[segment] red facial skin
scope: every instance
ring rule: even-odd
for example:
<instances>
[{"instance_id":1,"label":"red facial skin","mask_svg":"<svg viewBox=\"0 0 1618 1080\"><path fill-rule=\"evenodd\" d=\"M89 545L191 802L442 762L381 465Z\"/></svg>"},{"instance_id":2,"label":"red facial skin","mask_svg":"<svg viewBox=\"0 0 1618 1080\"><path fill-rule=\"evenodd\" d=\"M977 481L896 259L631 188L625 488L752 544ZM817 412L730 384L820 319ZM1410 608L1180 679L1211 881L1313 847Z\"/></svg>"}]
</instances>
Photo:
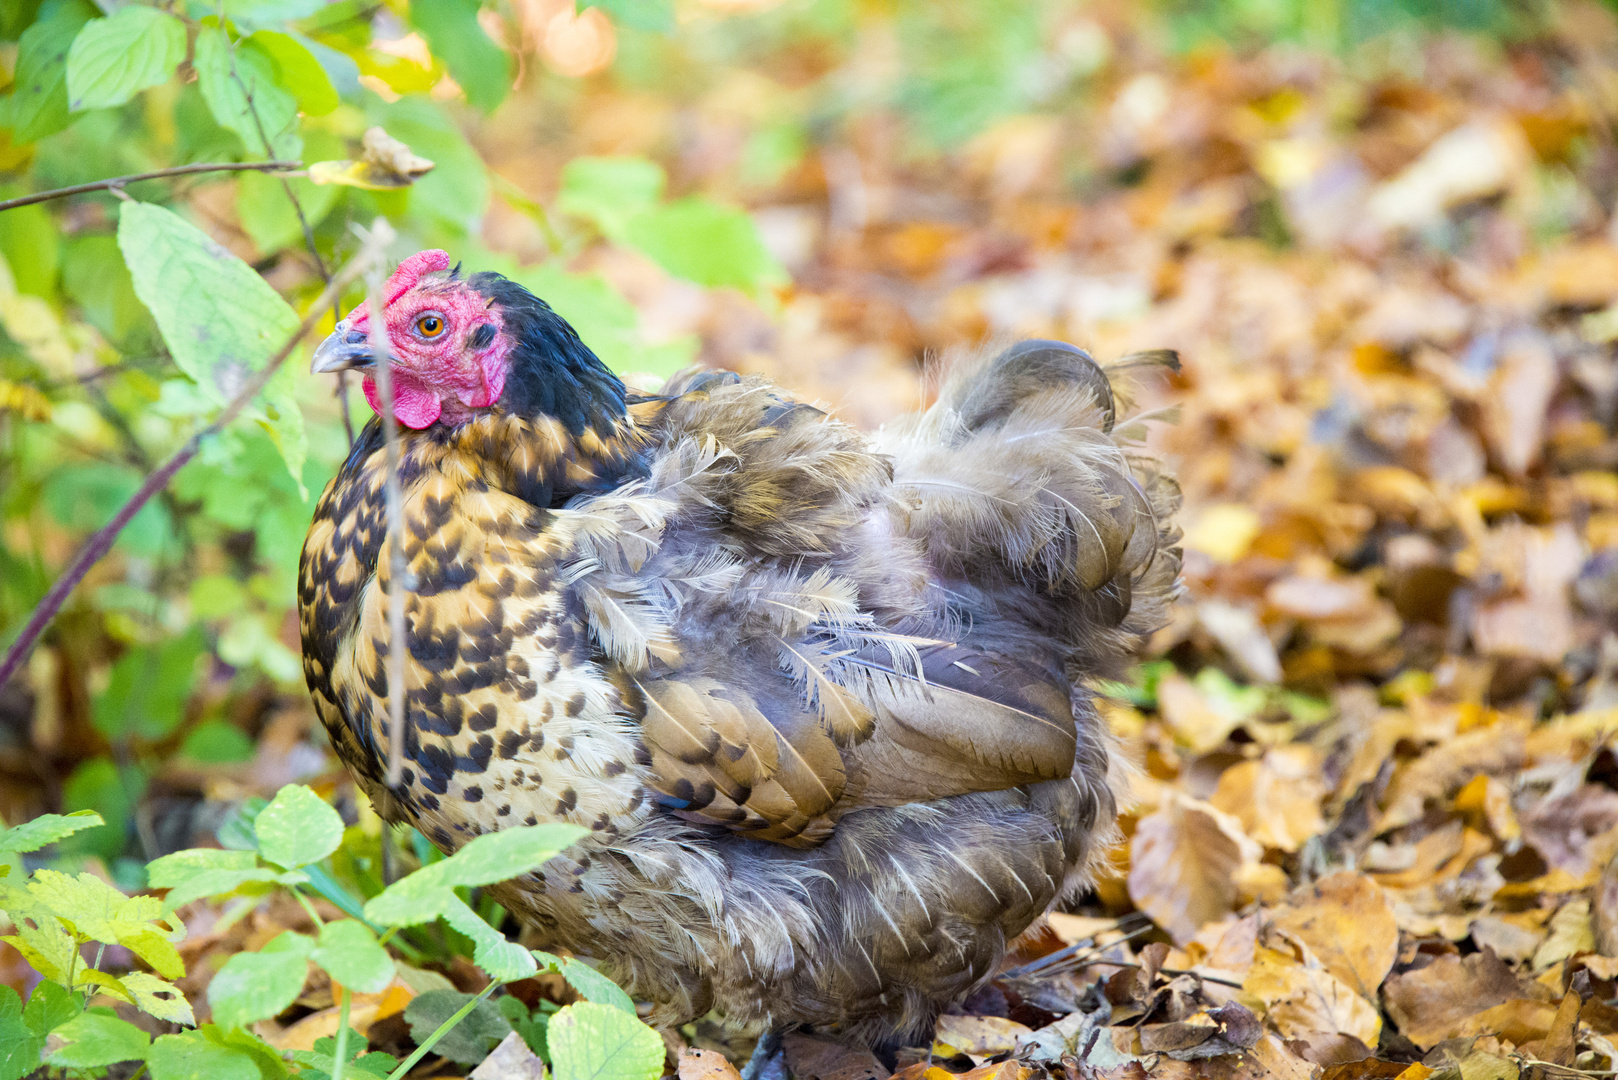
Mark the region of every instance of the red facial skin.
<instances>
[{"instance_id":1,"label":"red facial skin","mask_svg":"<svg viewBox=\"0 0 1618 1080\"><path fill-rule=\"evenodd\" d=\"M441 420L455 425L469 418L475 410L493 405L500 397L508 369L509 344L499 310L463 282L425 276L449 268L449 256L441 249L417 253L401 263L384 287L384 318L391 355L395 418L408 428L423 429ZM352 330L369 331L369 306L362 303L351 312L348 321ZM372 375L364 376L363 393L375 412L381 413L381 401ZM495 332L490 344L479 350L471 346L472 335L483 325L493 325Z\"/></svg>"}]
</instances>

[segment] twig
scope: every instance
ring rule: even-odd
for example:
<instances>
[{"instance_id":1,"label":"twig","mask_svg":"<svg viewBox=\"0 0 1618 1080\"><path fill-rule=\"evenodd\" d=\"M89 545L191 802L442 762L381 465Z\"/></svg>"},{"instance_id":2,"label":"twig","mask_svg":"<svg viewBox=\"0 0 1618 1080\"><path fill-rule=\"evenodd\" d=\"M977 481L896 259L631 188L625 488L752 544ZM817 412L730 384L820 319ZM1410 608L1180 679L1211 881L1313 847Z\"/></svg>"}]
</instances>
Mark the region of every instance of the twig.
<instances>
[{"instance_id":1,"label":"twig","mask_svg":"<svg viewBox=\"0 0 1618 1080\"><path fill-rule=\"evenodd\" d=\"M253 91L242 78L236 60L237 41L232 41L227 39L231 76L241 91L248 110L267 156L272 156L275 150L256 105ZM319 253L309 221L287 177L283 176L280 180L284 193L294 208L306 246L325 285L330 285L331 277L324 261ZM347 372L342 370L338 375L336 392L348 445L352 449L355 440L347 393ZM340 297L335 297L332 304L334 326L341 321ZM219 2L220 25L224 25L223 0Z\"/></svg>"},{"instance_id":2,"label":"twig","mask_svg":"<svg viewBox=\"0 0 1618 1080\"><path fill-rule=\"evenodd\" d=\"M387 669L389 735L388 760L384 786L391 793L402 777L402 750L406 696L404 676L405 594L409 586L402 541L402 496L399 479L400 443L395 416L394 388L391 377L380 267L373 267L366 272L369 340L375 360L372 370L380 405L385 444L385 473L386 545L389 569L388 602L389 642Z\"/></svg>"},{"instance_id":3,"label":"twig","mask_svg":"<svg viewBox=\"0 0 1618 1080\"><path fill-rule=\"evenodd\" d=\"M385 245L383 234L392 235L385 222L378 219L379 228L373 226L372 237L382 241L369 243L337 275L286 342L224 408L215 420L190 438L165 464L152 473L107 524L89 538L35 609L0 664L0 686L4 685L20 666L40 636L90 569L109 551L118 534L155 494L164 489L174 475L198 453L204 439L225 429L260 392L308 332L322 317L320 313L373 263L380 262Z\"/></svg>"},{"instance_id":4,"label":"twig","mask_svg":"<svg viewBox=\"0 0 1618 1080\"><path fill-rule=\"evenodd\" d=\"M273 160L255 163L203 163L169 168L80 184L0 201L0 212L11 209L88 192L108 190L119 194L124 186L135 182L201 173L243 171L284 172L302 168L302 161Z\"/></svg>"}]
</instances>

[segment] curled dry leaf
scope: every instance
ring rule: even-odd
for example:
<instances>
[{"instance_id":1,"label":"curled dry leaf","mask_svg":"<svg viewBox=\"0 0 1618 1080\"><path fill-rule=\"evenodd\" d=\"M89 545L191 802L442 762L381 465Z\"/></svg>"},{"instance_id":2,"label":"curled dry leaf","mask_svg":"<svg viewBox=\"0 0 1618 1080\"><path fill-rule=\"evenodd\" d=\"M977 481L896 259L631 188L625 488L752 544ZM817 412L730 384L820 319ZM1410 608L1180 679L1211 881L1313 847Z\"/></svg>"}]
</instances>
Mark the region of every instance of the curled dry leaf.
<instances>
[{"instance_id":1,"label":"curled dry leaf","mask_svg":"<svg viewBox=\"0 0 1618 1080\"><path fill-rule=\"evenodd\" d=\"M362 158L358 160L340 160L316 162L309 166L309 178L315 184L335 184L371 190L391 190L409 186L435 167L435 162L417 155L405 144L389 135L382 127L374 126L364 133Z\"/></svg>"},{"instance_id":2,"label":"curled dry leaf","mask_svg":"<svg viewBox=\"0 0 1618 1080\"><path fill-rule=\"evenodd\" d=\"M514 1031L507 1035L482 1062L468 1074L468 1080L544 1080L546 1073L545 1064L529 1047L519 1034ZM731 1071L731 1080L739 1080L732 1066ZM682 1059L681 1080L691 1080L684 1076ZM725 1080L718 1076L703 1080ZM722 1060L722 1055L713 1054Z\"/></svg>"},{"instance_id":3,"label":"curled dry leaf","mask_svg":"<svg viewBox=\"0 0 1618 1080\"><path fill-rule=\"evenodd\" d=\"M1533 1012L1551 998L1551 992L1540 984L1520 978L1490 949L1467 956L1443 955L1423 967L1389 976L1383 991L1386 1010L1403 1035L1425 1050L1447 1039L1491 1029L1479 1027L1479 1023L1509 1018L1506 1014ZM1499 1017L1482 1018L1482 1013L1507 1005Z\"/></svg>"},{"instance_id":4,"label":"curled dry leaf","mask_svg":"<svg viewBox=\"0 0 1618 1080\"><path fill-rule=\"evenodd\" d=\"M1383 1021L1376 1007L1329 971L1308 949L1299 947L1280 949L1262 943L1257 949L1254 962L1242 987L1265 1005L1267 1020L1285 1037L1315 1033L1339 1033L1353 1037L1368 1045L1377 1045Z\"/></svg>"},{"instance_id":5,"label":"curled dry leaf","mask_svg":"<svg viewBox=\"0 0 1618 1080\"><path fill-rule=\"evenodd\" d=\"M1160 809L1139 821L1131 842L1131 865L1128 877L1129 897L1180 945L1191 940L1202 925L1222 918L1233 910L1238 896L1238 874L1245 862L1256 862L1260 851L1232 817L1207 804L1175 793Z\"/></svg>"},{"instance_id":6,"label":"curled dry leaf","mask_svg":"<svg viewBox=\"0 0 1618 1080\"><path fill-rule=\"evenodd\" d=\"M951 1056L953 1052L964 1053L975 1058L989 1057L1014 1050L1019 1039L1032 1034L1034 1029L1002 1017L984 1016L945 1015L938 1018L935 1029L935 1053L943 1057Z\"/></svg>"}]
</instances>

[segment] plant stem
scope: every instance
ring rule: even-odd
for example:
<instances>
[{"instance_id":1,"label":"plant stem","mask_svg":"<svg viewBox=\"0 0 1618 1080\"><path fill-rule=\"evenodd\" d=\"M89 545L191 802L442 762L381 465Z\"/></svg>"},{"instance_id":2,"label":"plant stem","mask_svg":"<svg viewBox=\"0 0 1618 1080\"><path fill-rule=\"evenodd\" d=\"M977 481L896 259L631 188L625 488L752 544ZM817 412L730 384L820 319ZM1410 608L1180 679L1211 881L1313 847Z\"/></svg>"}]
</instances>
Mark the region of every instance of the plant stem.
<instances>
[{"instance_id":1,"label":"plant stem","mask_svg":"<svg viewBox=\"0 0 1618 1080\"><path fill-rule=\"evenodd\" d=\"M367 274L370 343L375 359L373 375L381 407L381 423L385 437L385 462L386 547L389 559L388 602L389 645L387 676L389 733L388 758L384 784L390 795L401 781L404 716L406 697L404 664L405 590L410 587L402 542L402 495L399 482L400 444L395 416L389 345L386 339L385 309L381 297L383 281L379 268L372 268Z\"/></svg>"},{"instance_id":2,"label":"plant stem","mask_svg":"<svg viewBox=\"0 0 1618 1080\"><path fill-rule=\"evenodd\" d=\"M148 180L212 172L249 171L284 172L302 168L302 161L272 161L252 163L203 163L169 168L80 184L0 201L0 212L11 209L74 195L103 190L117 191L128 184Z\"/></svg>"},{"instance_id":3,"label":"plant stem","mask_svg":"<svg viewBox=\"0 0 1618 1080\"><path fill-rule=\"evenodd\" d=\"M323 927L324 921L319 915L312 902L298 887L292 887L291 891L310 917L317 929Z\"/></svg>"},{"instance_id":4,"label":"plant stem","mask_svg":"<svg viewBox=\"0 0 1618 1080\"><path fill-rule=\"evenodd\" d=\"M165 464L152 473L106 525L91 535L36 608L0 663L0 687L11 678L49 623L54 619L76 586L111 548L118 534L155 494L165 488L174 475L198 453L204 439L222 431L262 390L307 333L321 318L320 313L374 262L379 261L394 233L380 217L370 233L371 239L326 288L298 328L209 425L192 436Z\"/></svg>"},{"instance_id":5,"label":"plant stem","mask_svg":"<svg viewBox=\"0 0 1618 1080\"><path fill-rule=\"evenodd\" d=\"M349 1029L349 1018L352 994L347 987L342 987L341 1001L338 1027L334 1049L335 1064L329 1080L343 1080L348 1055L347 1048Z\"/></svg>"},{"instance_id":6,"label":"plant stem","mask_svg":"<svg viewBox=\"0 0 1618 1080\"><path fill-rule=\"evenodd\" d=\"M401 1080L431 1049L439 1041L474 1009L478 1003L488 998L499 984L492 981L474 998L467 1002L432 1033L425 1042L420 1045L388 1075L387 1080Z\"/></svg>"}]
</instances>

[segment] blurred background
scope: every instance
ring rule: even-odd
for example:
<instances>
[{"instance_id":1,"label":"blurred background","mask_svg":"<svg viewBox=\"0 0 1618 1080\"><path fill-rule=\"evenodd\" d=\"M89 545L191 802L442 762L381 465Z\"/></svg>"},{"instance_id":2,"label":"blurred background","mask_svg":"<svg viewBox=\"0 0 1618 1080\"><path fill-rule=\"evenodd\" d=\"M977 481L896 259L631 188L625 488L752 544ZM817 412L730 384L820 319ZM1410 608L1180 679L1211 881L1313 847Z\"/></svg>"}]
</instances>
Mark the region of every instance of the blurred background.
<instances>
[{"instance_id":1,"label":"blurred background","mask_svg":"<svg viewBox=\"0 0 1618 1080\"><path fill-rule=\"evenodd\" d=\"M397 191L239 173L132 184L128 196L170 206L253 266L301 312L358 243L351 226L385 215L401 233L396 255L442 246L469 268L509 272L552 303L614 368L649 386L689 362L762 373L868 427L925 402L928 358L999 335L1062 337L1109 359L1142 347L1180 350L1183 372L1143 378L1137 399L1185 491L1186 597L1129 684L1110 685L1109 719L1145 769L1138 821L1176 792L1223 809L1264 855L1185 899L1176 925L1196 929L1346 845L1390 859L1473 809L1423 810L1481 772L1499 779L1505 797L1581 794L1577 807L1497 829L1506 878L1598 869L1618 833L1618 764L1604 747L1618 707L1618 218L1618 22L1610 5L1496 0L948 0L381 0L244 0L178 5L193 42L227 18L244 62L258 66L267 129L210 100L197 57L121 104L73 110L49 66L96 8L79 0L8 0L0 20L0 198L192 161L353 159L375 125L436 167ZM150 857L207 840L233 805L298 779L349 796L303 690L293 583L308 516L369 409L307 373L307 352L291 361L303 434L242 421L214 440L122 534L0 697L0 819L92 807L109 823L63 842L63 853L134 889ZM104 192L0 213L0 642L9 642L76 549L216 407L169 360L114 239L117 198ZM1163 915L1177 886L1142 875L1104 887L1096 902ZM1357 793L1386 791L1396 762L1407 813L1367 817ZM1429 890L1410 918L1438 929L1467 899ZM1509 863L1523 836L1541 838L1529 865Z\"/></svg>"}]
</instances>

